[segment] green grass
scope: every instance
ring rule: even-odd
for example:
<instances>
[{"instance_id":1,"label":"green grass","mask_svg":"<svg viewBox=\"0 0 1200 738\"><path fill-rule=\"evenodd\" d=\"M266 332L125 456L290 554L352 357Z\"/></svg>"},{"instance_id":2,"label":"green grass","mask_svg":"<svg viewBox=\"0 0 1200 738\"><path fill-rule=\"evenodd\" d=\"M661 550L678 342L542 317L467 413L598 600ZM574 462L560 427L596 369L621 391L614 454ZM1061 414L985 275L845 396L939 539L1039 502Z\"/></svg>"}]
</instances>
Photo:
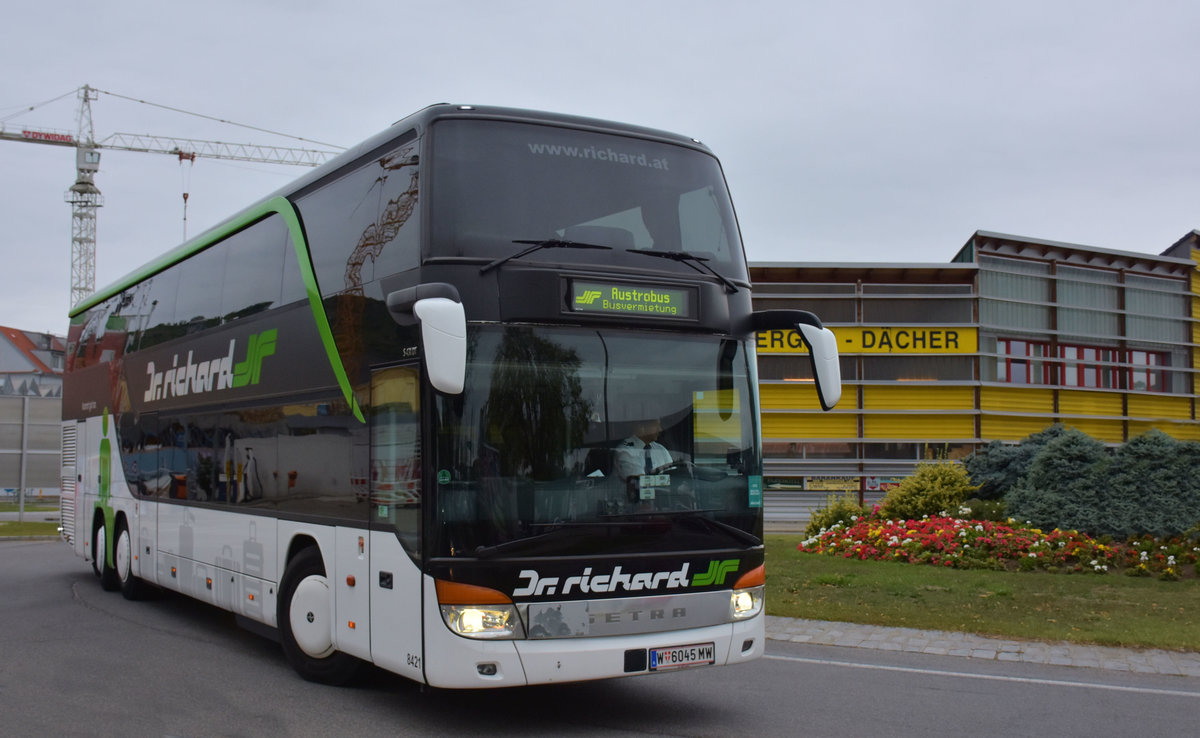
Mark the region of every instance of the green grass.
<instances>
[{"instance_id":1,"label":"green grass","mask_svg":"<svg viewBox=\"0 0 1200 738\"><path fill-rule=\"evenodd\" d=\"M57 511L59 506L52 504L35 504L27 501L24 507L25 513L34 512L42 512ZM20 512L19 504L13 502L0 502L0 512Z\"/></svg>"},{"instance_id":2,"label":"green grass","mask_svg":"<svg viewBox=\"0 0 1200 738\"><path fill-rule=\"evenodd\" d=\"M767 537L767 610L770 615L926 629L960 631L1015 638L1200 651L1200 578L1171 582L1113 574L1061 574L947 569L927 565L853 560L796 551L801 536L771 535Z\"/></svg>"},{"instance_id":3,"label":"green grass","mask_svg":"<svg viewBox=\"0 0 1200 738\"><path fill-rule=\"evenodd\" d=\"M0 537L53 536L58 536L58 522L34 522L0 521Z\"/></svg>"}]
</instances>

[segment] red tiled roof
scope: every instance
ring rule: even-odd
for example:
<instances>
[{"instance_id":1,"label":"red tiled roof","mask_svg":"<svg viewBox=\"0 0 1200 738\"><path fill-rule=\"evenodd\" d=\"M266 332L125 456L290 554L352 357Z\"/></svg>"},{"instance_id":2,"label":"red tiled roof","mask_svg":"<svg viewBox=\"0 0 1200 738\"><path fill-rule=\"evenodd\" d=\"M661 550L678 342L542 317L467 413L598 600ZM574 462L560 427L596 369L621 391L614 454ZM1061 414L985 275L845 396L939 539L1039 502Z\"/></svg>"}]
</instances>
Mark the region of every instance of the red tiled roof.
<instances>
[{"instance_id":1,"label":"red tiled roof","mask_svg":"<svg viewBox=\"0 0 1200 738\"><path fill-rule=\"evenodd\" d=\"M30 361L38 371L51 374L57 373L38 358L36 354L39 349L27 336L24 331L0 325L0 333L8 339L12 345ZM56 347L62 343L55 338L53 343Z\"/></svg>"}]
</instances>

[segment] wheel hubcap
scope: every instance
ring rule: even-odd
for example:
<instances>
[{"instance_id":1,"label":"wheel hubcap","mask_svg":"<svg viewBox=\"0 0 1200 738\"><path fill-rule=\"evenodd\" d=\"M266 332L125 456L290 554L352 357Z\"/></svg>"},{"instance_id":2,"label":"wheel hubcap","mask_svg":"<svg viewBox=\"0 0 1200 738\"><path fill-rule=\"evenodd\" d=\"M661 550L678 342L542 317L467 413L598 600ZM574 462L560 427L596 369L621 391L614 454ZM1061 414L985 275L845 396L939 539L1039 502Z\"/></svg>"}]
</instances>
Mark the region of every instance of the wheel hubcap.
<instances>
[{"instance_id":1,"label":"wheel hubcap","mask_svg":"<svg viewBox=\"0 0 1200 738\"><path fill-rule=\"evenodd\" d=\"M304 653L314 658L323 658L333 652L331 621L331 602L329 586L325 576L308 576L300 582L293 594L290 607L289 621L294 639Z\"/></svg>"},{"instance_id":2,"label":"wheel hubcap","mask_svg":"<svg viewBox=\"0 0 1200 738\"><path fill-rule=\"evenodd\" d=\"M119 535L115 552L115 562L118 575L123 582L129 580L131 569L131 543L128 531L122 531Z\"/></svg>"},{"instance_id":3,"label":"wheel hubcap","mask_svg":"<svg viewBox=\"0 0 1200 738\"><path fill-rule=\"evenodd\" d=\"M95 545L95 549L93 553L96 562L97 570L103 573L107 566L106 541L106 533L105 529L102 525L97 531Z\"/></svg>"}]
</instances>

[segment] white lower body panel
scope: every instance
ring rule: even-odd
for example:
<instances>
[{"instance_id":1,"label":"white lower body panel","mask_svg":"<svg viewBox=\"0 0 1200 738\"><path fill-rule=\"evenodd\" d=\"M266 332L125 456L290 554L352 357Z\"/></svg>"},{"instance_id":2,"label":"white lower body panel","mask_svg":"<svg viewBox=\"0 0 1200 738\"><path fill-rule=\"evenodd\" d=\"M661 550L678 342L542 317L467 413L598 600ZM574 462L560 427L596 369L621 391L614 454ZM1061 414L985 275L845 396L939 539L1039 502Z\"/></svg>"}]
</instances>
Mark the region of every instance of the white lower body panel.
<instances>
[{"instance_id":1,"label":"white lower body panel","mask_svg":"<svg viewBox=\"0 0 1200 738\"><path fill-rule=\"evenodd\" d=\"M592 680L650 673L647 658L639 670L626 671L626 651L713 643L715 655L714 667L751 661L764 655L765 619L763 614L743 622L664 632L606 637L533 640L480 640L464 638L453 633L444 625L436 598L427 596L425 607L425 679L431 686L449 688L484 688ZM427 580L425 592L433 594L432 580Z\"/></svg>"}]
</instances>

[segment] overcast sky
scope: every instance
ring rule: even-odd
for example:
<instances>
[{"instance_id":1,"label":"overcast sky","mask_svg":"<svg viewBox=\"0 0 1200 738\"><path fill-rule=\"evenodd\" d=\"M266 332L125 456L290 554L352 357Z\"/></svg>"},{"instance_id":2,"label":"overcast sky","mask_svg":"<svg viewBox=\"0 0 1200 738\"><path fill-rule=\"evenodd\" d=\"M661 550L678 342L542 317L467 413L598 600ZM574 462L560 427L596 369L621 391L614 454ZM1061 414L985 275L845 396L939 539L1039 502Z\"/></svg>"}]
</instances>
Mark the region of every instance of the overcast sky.
<instances>
[{"instance_id":1,"label":"overcast sky","mask_svg":"<svg viewBox=\"0 0 1200 738\"><path fill-rule=\"evenodd\" d=\"M8 131L30 127L75 130L79 101L72 91L86 84L107 92L316 141L350 146L431 102L495 104L588 115L672 130L704 140L722 159L751 261L947 262L976 229L1157 254L1200 224L1200 3L1189 1L807 1L607 0L603 2L237 1L68 3L12 3L0 28L0 119ZM200 159L189 167L166 155L104 151L96 182L106 202L98 212L97 287L106 285L183 240L182 191L188 190L188 235L195 234L304 173L303 168ZM75 179L73 149L0 141L0 325L64 333L69 299L71 217L62 195ZM290 146L309 145L101 94L92 107L96 139L118 132Z\"/></svg>"}]
</instances>

